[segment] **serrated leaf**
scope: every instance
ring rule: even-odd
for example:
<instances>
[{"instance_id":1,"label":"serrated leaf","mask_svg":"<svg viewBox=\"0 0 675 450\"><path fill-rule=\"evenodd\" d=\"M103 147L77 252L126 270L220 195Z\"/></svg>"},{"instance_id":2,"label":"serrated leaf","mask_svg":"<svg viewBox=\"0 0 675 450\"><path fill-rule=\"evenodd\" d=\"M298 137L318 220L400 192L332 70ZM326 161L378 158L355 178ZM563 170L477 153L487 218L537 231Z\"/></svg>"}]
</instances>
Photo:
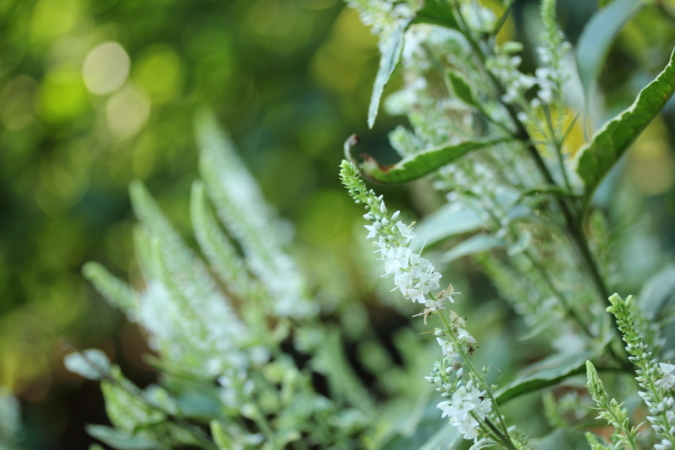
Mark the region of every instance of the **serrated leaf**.
<instances>
[{"instance_id":1,"label":"serrated leaf","mask_svg":"<svg viewBox=\"0 0 675 450\"><path fill-rule=\"evenodd\" d=\"M64 366L70 371L78 374L85 378L92 380L101 380L110 370L110 362L105 353L97 349L88 349L81 353L75 352L67 355L64 359Z\"/></svg>"},{"instance_id":2,"label":"serrated leaf","mask_svg":"<svg viewBox=\"0 0 675 450\"><path fill-rule=\"evenodd\" d=\"M425 217L415 226L414 231L417 236L410 245L418 251L423 246L427 248L449 237L478 230L484 226L484 222L476 212L468 206L457 204L447 204L431 214Z\"/></svg>"},{"instance_id":3,"label":"serrated leaf","mask_svg":"<svg viewBox=\"0 0 675 450\"><path fill-rule=\"evenodd\" d=\"M608 52L614 40L624 26L645 4L639 0L616 0L606 7L595 13L584 28L578 42L576 54L578 70L585 94L588 94L590 86L599 74L604 63Z\"/></svg>"},{"instance_id":4,"label":"serrated leaf","mask_svg":"<svg viewBox=\"0 0 675 450\"><path fill-rule=\"evenodd\" d=\"M507 242L494 236L486 234L478 234L458 244L451 250L443 255L442 260L445 262L449 262L462 257L482 253L497 248L502 248L507 246Z\"/></svg>"},{"instance_id":5,"label":"serrated leaf","mask_svg":"<svg viewBox=\"0 0 675 450\"><path fill-rule=\"evenodd\" d=\"M377 116L382 95L385 87L399 63L404 44L404 34L411 21L402 21L384 41L380 43L380 47L382 54L371 97L368 114L368 123L369 129L373 127Z\"/></svg>"},{"instance_id":6,"label":"serrated leaf","mask_svg":"<svg viewBox=\"0 0 675 450\"><path fill-rule=\"evenodd\" d=\"M500 404L524 394L528 393L554 385L565 379L576 375L585 373L585 363L597 355L600 349L568 354L564 353L555 354L525 369L525 375L520 377L510 384L499 390L496 394L496 400Z\"/></svg>"},{"instance_id":7,"label":"serrated leaf","mask_svg":"<svg viewBox=\"0 0 675 450\"><path fill-rule=\"evenodd\" d=\"M451 84L454 92L457 97L462 101L467 104L473 106L477 106L478 104L473 93L471 86L461 77L453 72L449 72L448 77Z\"/></svg>"},{"instance_id":8,"label":"serrated leaf","mask_svg":"<svg viewBox=\"0 0 675 450\"><path fill-rule=\"evenodd\" d=\"M158 443L146 438L138 436L134 436L110 427L99 425L87 425L86 430L90 435L110 446L120 450L153 450L162 448Z\"/></svg>"},{"instance_id":9,"label":"serrated leaf","mask_svg":"<svg viewBox=\"0 0 675 450\"><path fill-rule=\"evenodd\" d=\"M364 154L364 162L360 165L360 169L368 179L384 184L395 184L409 182L431 173L443 166L460 158L469 152L507 141L507 139L465 141L464 142L431 149L404 158L396 164L389 166L381 166L374 158Z\"/></svg>"},{"instance_id":10,"label":"serrated leaf","mask_svg":"<svg viewBox=\"0 0 675 450\"><path fill-rule=\"evenodd\" d=\"M422 9L417 12L417 14L412 23L425 23L437 25L453 29L458 29L459 26L457 20L453 11L447 3L442 0L426 0Z\"/></svg>"},{"instance_id":11,"label":"serrated leaf","mask_svg":"<svg viewBox=\"0 0 675 450\"><path fill-rule=\"evenodd\" d=\"M626 110L610 121L592 137L590 141L577 152L577 172L584 182L586 187L585 196L589 199L601 180L646 127L658 114L666 104L675 90L675 50L671 55L670 62L657 78L642 90L633 104Z\"/></svg>"}]
</instances>

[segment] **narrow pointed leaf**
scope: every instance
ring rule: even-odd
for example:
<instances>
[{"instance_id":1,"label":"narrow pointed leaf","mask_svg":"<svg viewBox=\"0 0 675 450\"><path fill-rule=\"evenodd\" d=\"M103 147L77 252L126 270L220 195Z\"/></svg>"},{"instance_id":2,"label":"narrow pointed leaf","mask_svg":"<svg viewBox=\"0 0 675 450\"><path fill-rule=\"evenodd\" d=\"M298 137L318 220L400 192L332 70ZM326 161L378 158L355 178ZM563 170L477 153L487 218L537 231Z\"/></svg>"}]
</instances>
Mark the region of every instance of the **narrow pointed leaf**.
<instances>
[{"instance_id":1,"label":"narrow pointed leaf","mask_svg":"<svg viewBox=\"0 0 675 450\"><path fill-rule=\"evenodd\" d=\"M602 179L640 134L664 107L675 91L675 52L673 52L669 63L656 79L644 88L630 107L609 122L593 136L591 140L577 152L577 172L584 182L586 189L586 198L590 197Z\"/></svg>"},{"instance_id":2,"label":"narrow pointed leaf","mask_svg":"<svg viewBox=\"0 0 675 450\"><path fill-rule=\"evenodd\" d=\"M606 7L596 12L586 25L579 39L576 54L578 70L585 92L587 95L590 86L600 73L610 48L616 37L624 26L645 4L639 0L616 0Z\"/></svg>"},{"instance_id":3,"label":"narrow pointed leaf","mask_svg":"<svg viewBox=\"0 0 675 450\"><path fill-rule=\"evenodd\" d=\"M529 374L519 378L512 383L499 390L496 394L496 399L499 404L528 393L554 385L567 378L576 375L585 373L585 367L586 361L591 359L599 353L598 349L579 353L567 354L555 354L533 365L526 369Z\"/></svg>"},{"instance_id":4,"label":"narrow pointed leaf","mask_svg":"<svg viewBox=\"0 0 675 450\"><path fill-rule=\"evenodd\" d=\"M377 116L382 95L385 87L396 68L399 63L404 43L404 34L410 22L404 21L379 45L382 52L379 68L375 81L370 103L368 115L368 123L369 129L373 127Z\"/></svg>"},{"instance_id":5,"label":"narrow pointed leaf","mask_svg":"<svg viewBox=\"0 0 675 450\"><path fill-rule=\"evenodd\" d=\"M433 172L441 167L458 159L471 151L491 146L506 141L504 138L494 140L487 140L467 141L460 143L427 150L417 154L408 156L392 166L382 166L374 159L368 155L364 156L364 161L360 168L367 178L383 184L398 184L415 180Z\"/></svg>"}]
</instances>

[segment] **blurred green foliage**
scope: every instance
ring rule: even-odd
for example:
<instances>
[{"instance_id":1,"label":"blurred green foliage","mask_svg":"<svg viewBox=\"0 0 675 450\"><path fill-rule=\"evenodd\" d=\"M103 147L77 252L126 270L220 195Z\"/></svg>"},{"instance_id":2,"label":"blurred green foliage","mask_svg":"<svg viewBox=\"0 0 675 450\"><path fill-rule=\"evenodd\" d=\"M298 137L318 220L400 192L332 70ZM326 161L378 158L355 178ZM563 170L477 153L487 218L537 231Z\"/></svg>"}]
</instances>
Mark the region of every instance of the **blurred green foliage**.
<instances>
[{"instance_id":1,"label":"blurred green foliage","mask_svg":"<svg viewBox=\"0 0 675 450\"><path fill-rule=\"evenodd\" d=\"M71 436L83 436L82 420L69 404L85 401L71 394L77 379L62 368L59 338L68 337L84 347L100 347L122 359L139 380L153 377L139 356L144 350L142 334L94 295L79 274L83 262L96 260L120 275L137 274L132 255L132 216L126 187L133 178L144 180L175 225L189 237L188 189L196 174L197 157L192 132L193 111L205 105L211 107L239 145L242 155L260 183L267 199L295 224L297 240L306 246L308 256L329 253L338 259L349 260L353 218L361 214L340 188L337 173L342 141L352 132L365 129L368 102L379 58L376 42L354 13L336 0L6 0L0 3L0 386L10 387L26 404L31 448L85 448ZM632 187L624 194L617 221L649 208L658 213L646 232L625 244L625 259L635 258L636 245L655 255L675 249L672 221L675 214L675 159L671 142L675 132L675 108L670 107L663 118L649 128L628 157L627 171ZM645 9L625 27L611 51L600 79L607 111L625 107L669 54L675 39L675 2L663 1L661 14L655 8ZM572 43L595 8L592 1L560 2L560 15ZM386 134L400 119L381 116L375 130L364 136L365 147L373 154L387 152ZM516 1L514 33L523 41L538 34L522 25L537 8L534 1ZM645 257L642 273L623 281L636 289L655 263ZM418 209L433 209L434 199L417 198ZM492 293L477 285L475 295ZM489 310L498 319L505 313ZM420 197L414 185L410 195Z\"/></svg>"}]
</instances>

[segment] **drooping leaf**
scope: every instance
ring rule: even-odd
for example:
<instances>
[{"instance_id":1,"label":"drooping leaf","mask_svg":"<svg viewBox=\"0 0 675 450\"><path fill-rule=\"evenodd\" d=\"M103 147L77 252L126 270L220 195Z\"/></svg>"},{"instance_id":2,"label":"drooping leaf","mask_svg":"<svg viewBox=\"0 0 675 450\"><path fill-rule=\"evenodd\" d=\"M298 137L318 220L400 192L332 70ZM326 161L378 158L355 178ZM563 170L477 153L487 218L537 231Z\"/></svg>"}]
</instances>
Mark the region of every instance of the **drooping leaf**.
<instances>
[{"instance_id":1,"label":"drooping leaf","mask_svg":"<svg viewBox=\"0 0 675 450\"><path fill-rule=\"evenodd\" d=\"M490 439L484 438L474 443L469 449L470 450L479 450L497 445L499 445Z\"/></svg>"},{"instance_id":2,"label":"drooping leaf","mask_svg":"<svg viewBox=\"0 0 675 450\"><path fill-rule=\"evenodd\" d=\"M497 248L507 247L507 242L502 239L496 237L488 234L478 234L458 244L451 250L443 255L443 261L448 262L452 261L461 257L481 253Z\"/></svg>"},{"instance_id":3,"label":"drooping leaf","mask_svg":"<svg viewBox=\"0 0 675 450\"><path fill-rule=\"evenodd\" d=\"M384 184L396 184L408 182L422 177L453 161L458 159L471 151L491 146L506 141L505 139L466 141L461 143L444 146L427 150L417 154L408 156L392 166L382 166L372 157L365 155L363 164L360 165L360 169L368 179Z\"/></svg>"},{"instance_id":4,"label":"drooping leaf","mask_svg":"<svg viewBox=\"0 0 675 450\"><path fill-rule=\"evenodd\" d=\"M585 365L586 361L591 359L598 354L599 350L591 350L583 352L567 354L563 353L555 354L527 368L524 376L518 377L515 381L499 390L496 394L496 399L499 404L528 393L554 385L567 378L576 375L585 373Z\"/></svg>"},{"instance_id":5,"label":"drooping leaf","mask_svg":"<svg viewBox=\"0 0 675 450\"><path fill-rule=\"evenodd\" d=\"M577 172L586 185L585 196L589 199L601 180L646 127L658 114L666 104L675 90L675 50L671 55L670 62L657 78L642 90L633 104L626 110L603 126L577 154Z\"/></svg>"},{"instance_id":6,"label":"drooping leaf","mask_svg":"<svg viewBox=\"0 0 675 450\"><path fill-rule=\"evenodd\" d=\"M368 124L369 128L373 127L377 116L382 95L385 87L399 63L404 44L404 34L411 21L402 21L384 41L380 43L380 48L382 52L379 68L376 77L371 97L368 114Z\"/></svg>"},{"instance_id":7,"label":"drooping leaf","mask_svg":"<svg viewBox=\"0 0 675 450\"><path fill-rule=\"evenodd\" d=\"M670 264L646 281L638 297L639 305L649 318L657 318L667 303L675 297L675 265Z\"/></svg>"},{"instance_id":8,"label":"drooping leaf","mask_svg":"<svg viewBox=\"0 0 675 450\"><path fill-rule=\"evenodd\" d=\"M415 226L414 230L417 236L410 245L417 250L422 248L431 246L449 237L469 232L475 231L483 227L484 222L478 214L472 209L464 205L458 204L447 204L425 217Z\"/></svg>"},{"instance_id":9,"label":"drooping leaf","mask_svg":"<svg viewBox=\"0 0 675 450\"><path fill-rule=\"evenodd\" d=\"M422 9L418 11L416 16L412 23L425 23L437 25L453 29L458 29L458 23L454 13L448 3L441 0L426 0Z\"/></svg>"},{"instance_id":10,"label":"drooping leaf","mask_svg":"<svg viewBox=\"0 0 675 450\"><path fill-rule=\"evenodd\" d=\"M478 104L476 100L471 87L462 77L458 75L453 72L449 72L448 77L454 92L457 97L465 103L472 106L477 106Z\"/></svg>"},{"instance_id":11,"label":"drooping leaf","mask_svg":"<svg viewBox=\"0 0 675 450\"><path fill-rule=\"evenodd\" d=\"M131 435L122 431L107 426L97 425L87 425L86 430L90 435L97 439L114 448L121 450L153 450L162 448L160 444L144 437Z\"/></svg>"},{"instance_id":12,"label":"drooping leaf","mask_svg":"<svg viewBox=\"0 0 675 450\"><path fill-rule=\"evenodd\" d=\"M95 349L88 349L81 353L75 352L67 355L64 359L64 366L70 371L78 374L85 378L92 380L101 380L110 370L110 362L107 356L101 350Z\"/></svg>"},{"instance_id":13,"label":"drooping leaf","mask_svg":"<svg viewBox=\"0 0 675 450\"><path fill-rule=\"evenodd\" d=\"M588 443L583 432L578 430L568 429L558 429L542 439L539 443L536 448L540 450L584 450L589 448Z\"/></svg>"},{"instance_id":14,"label":"drooping leaf","mask_svg":"<svg viewBox=\"0 0 675 450\"><path fill-rule=\"evenodd\" d=\"M627 22L644 6L644 2L640 0L616 0L606 7L596 12L586 25L578 41L576 54L578 70L585 93L588 95L590 86L599 74L612 44L616 37Z\"/></svg>"}]
</instances>

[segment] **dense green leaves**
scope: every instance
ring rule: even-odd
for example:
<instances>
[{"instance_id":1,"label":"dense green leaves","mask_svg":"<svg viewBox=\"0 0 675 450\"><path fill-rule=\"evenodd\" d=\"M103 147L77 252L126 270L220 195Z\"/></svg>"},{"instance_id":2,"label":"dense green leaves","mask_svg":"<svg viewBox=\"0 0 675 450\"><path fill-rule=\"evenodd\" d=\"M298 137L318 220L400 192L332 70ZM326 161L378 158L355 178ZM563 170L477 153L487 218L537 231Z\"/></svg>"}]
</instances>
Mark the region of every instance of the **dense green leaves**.
<instances>
[{"instance_id":1,"label":"dense green leaves","mask_svg":"<svg viewBox=\"0 0 675 450\"><path fill-rule=\"evenodd\" d=\"M405 158L391 166L382 166L372 157L365 155L363 164L360 165L360 169L370 180L385 184L397 184L412 181L431 173L442 166L458 159L471 151L491 146L505 141L503 138L494 140L484 140L466 141L458 144L454 144L431 149Z\"/></svg>"},{"instance_id":2,"label":"dense green leaves","mask_svg":"<svg viewBox=\"0 0 675 450\"><path fill-rule=\"evenodd\" d=\"M380 46L382 53L378 72L375 80L368 113L368 124L371 129L376 120L383 91L385 87L397 66L403 49L405 32L410 22L405 20L397 26L392 33L381 42Z\"/></svg>"},{"instance_id":3,"label":"dense green leaves","mask_svg":"<svg viewBox=\"0 0 675 450\"><path fill-rule=\"evenodd\" d=\"M673 52L669 63L656 79L642 90L633 104L626 110L610 121L592 137L592 139L577 153L577 172L585 183L587 200L591 196L601 180L646 127L657 115L661 111L675 91L675 52Z\"/></svg>"},{"instance_id":4,"label":"dense green leaves","mask_svg":"<svg viewBox=\"0 0 675 450\"><path fill-rule=\"evenodd\" d=\"M608 52L614 40L623 27L645 4L640 0L617 0L595 14L586 25L580 37L577 47L576 55L578 70L585 92L588 93L590 86L599 74Z\"/></svg>"}]
</instances>

